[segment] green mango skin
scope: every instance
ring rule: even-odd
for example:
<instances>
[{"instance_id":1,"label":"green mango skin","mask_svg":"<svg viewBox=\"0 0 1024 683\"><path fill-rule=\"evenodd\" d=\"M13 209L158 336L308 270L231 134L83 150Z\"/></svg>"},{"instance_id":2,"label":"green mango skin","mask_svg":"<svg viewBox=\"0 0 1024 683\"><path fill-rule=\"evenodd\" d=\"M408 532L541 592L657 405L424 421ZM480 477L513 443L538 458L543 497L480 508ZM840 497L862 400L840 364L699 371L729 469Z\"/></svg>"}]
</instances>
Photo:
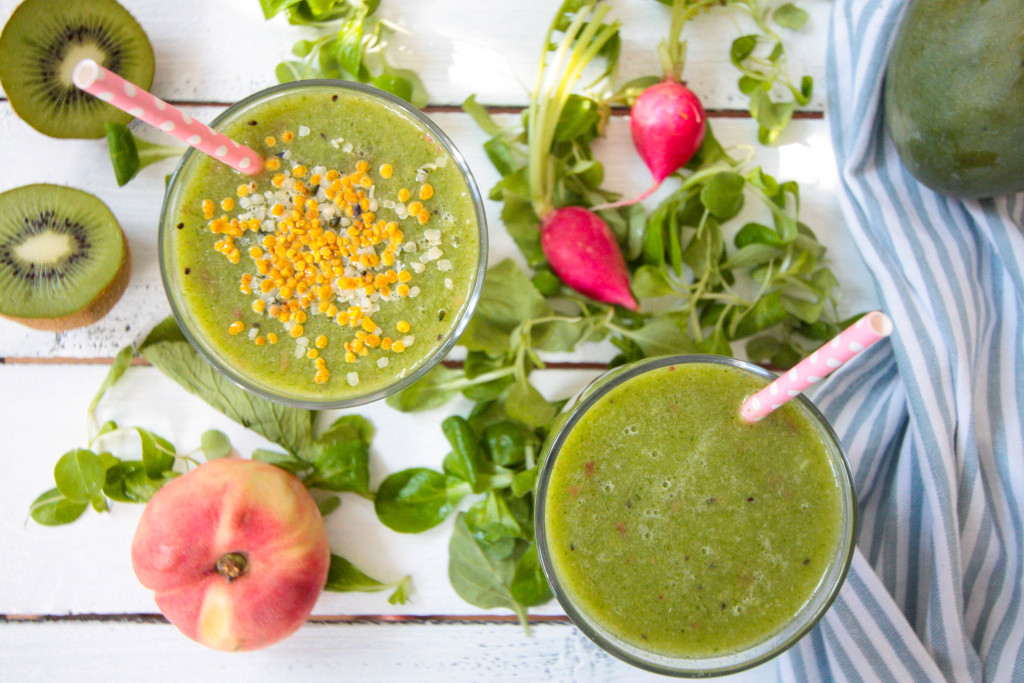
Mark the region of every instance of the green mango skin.
<instances>
[{"instance_id":1,"label":"green mango skin","mask_svg":"<svg viewBox=\"0 0 1024 683\"><path fill-rule=\"evenodd\" d=\"M1024 0L912 0L901 25L887 69L884 96L886 123L904 165L920 182L941 193L962 198L994 197L1024 190Z\"/></svg>"}]
</instances>

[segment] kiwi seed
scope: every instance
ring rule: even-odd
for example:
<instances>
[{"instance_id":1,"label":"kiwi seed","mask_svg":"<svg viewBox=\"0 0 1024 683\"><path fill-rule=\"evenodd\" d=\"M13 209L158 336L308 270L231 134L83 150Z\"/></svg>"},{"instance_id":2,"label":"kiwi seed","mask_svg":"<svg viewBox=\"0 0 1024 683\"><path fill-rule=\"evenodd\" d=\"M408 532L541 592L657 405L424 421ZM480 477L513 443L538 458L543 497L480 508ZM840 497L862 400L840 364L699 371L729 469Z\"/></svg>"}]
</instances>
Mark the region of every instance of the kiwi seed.
<instances>
[{"instance_id":1,"label":"kiwi seed","mask_svg":"<svg viewBox=\"0 0 1024 683\"><path fill-rule=\"evenodd\" d=\"M37 184L20 187L0 194L0 315L36 329L60 331L91 324L104 316L122 295L129 279L130 263L127 241L113 214L98 198L81 190L57 185Z\"/></svg>"},{"instance_id":2,"label":"kiwi seed","mask_svg":"<svg viewBox=\"0 0 1024 683\"><path fill-rule=\"evenodd\" d=\"M71 79L72 70L81 59L90 58L147 91L152 83L154 64L152 48L142 28L126 10L114 0L25 0L12 14L0 35L0 80L15 112L30 125L46 135L59 138L97 138L105 135L105 122L127 123L132 117L74 86Z\"/></svg>"}]
</instances>

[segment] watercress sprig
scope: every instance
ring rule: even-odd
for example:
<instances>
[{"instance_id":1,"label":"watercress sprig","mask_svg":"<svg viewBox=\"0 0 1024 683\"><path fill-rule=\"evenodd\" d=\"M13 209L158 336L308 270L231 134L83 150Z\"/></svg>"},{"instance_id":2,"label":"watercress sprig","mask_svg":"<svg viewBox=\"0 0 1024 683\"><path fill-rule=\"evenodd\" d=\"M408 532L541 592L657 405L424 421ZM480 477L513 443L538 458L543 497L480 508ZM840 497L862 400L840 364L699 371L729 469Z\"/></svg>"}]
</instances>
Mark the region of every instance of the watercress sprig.
<instances>
[{"instance_id":1,"label":"watercress sprig","mask_svg":"<svg viewBox=\"0 0 1024 683\"><path fill-rule=\"evenodd\" d=\"M400 28L376 15L381 0L260 0L265 18L269 19L284 11L292 24L309 26L319 31L316 38L296 42L291 51L297 59L284 61L277 66L276 75L280 82L317 78L338 78L372 84L419 107L427 104L426 90L416 72L392 66L386 55L389 36Z\"/></svg>"},{"instance_id":2,"label":"watercress sprig","mask_svg":"<svg viewBox=\"0 0 1024 683\"><path fill-rule=\"evenodd\" d=\"M106 135L109 153L118 186L123 186L135 177L142 168L165 159L181 156L186 149L179 146L165 146L149 142L134 135L125 124L106 122Z\"/></svg>"},{"instance_id":3,"label":"watercress sprig","mask_svg":"<svg viewBox=\"0 0 1024 683\"><path fill-rule=\"evenodd\" d=\"M752 19L758 31L737 37L731 44L729 54L730 61L741 73L738 83L739 90L750 99L749 112L759 125L758 137L762 144L773 144L788 125L796 108L808 104L813 94L813 78L808 75L802 76L797 84L789 75L785 43L771 25L797 31L805 25L808 18L807 12L790 2L775 6L769 5L761 0L657 0L673 8L668 40L658 48L665 74L680 78L685 52L686 41L680 38L686 23L702 14L721 9L742 12ZM789 99L779 94L788 93Z\"/></svg>"}]
</instances>

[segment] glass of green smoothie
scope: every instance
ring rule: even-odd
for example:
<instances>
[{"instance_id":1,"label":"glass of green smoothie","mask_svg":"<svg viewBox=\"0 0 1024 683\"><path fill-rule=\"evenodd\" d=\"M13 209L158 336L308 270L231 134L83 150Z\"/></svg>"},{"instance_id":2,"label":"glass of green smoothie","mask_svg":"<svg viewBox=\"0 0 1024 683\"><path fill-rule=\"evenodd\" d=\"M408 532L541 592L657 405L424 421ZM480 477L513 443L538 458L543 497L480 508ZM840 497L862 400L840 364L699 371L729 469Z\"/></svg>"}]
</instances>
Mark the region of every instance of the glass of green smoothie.
<instances>
[{"instance_id":1,"label":"glass of green smoothie","mask_svg":"<svg viewBox=\"0 0 1024 683\"><path fill-rule=\"evenodd\" d=\"M758 423L745 423L739 413L743 400L775 379L761 367L719 356L690 355L645 360L606 373L571 402L547 446L537 488L536 531L540 560L554 593L571 620L603 649L633 665L662 674L697 677L737 672L774 658L806 634L828 609L846 577L855 544L856 502L848 463L832 428L810 401L799 395Z\"/></svg>"},{"instance_id":2,"label":"glass of green smoothie","mask_svg":"<svg viewBox=\"0 0 1024 683\"><path fill-rule=\"evenodd\" d=\"M210 126L260 154L266 160L259 176L243 176L216 159L189 148L169 182L160 220L159 248L162 278L174 314L187 339L216 369L250 392L282 403L315 409L342 408L380 399L415 382L446 355L462 332L478 299L486 267L487 232L481 195L466 162L447 136L422 112L396 97L372 87L337 80L310 80L283 84L261 91L229 107Z\"/></svg>"}]
</instances>

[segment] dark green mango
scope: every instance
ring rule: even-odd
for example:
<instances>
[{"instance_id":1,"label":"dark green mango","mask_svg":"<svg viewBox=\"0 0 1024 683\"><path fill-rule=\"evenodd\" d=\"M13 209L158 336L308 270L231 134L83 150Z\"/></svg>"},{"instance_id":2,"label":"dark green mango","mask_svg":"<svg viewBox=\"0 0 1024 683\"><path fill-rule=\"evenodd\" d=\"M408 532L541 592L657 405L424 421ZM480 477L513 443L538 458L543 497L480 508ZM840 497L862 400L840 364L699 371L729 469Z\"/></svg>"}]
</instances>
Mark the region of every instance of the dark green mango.
<instances>
[{"instance_id":1,"label":"dark green mango","mask_svg":"<svg viewBox=\"0 0 1024 683\"><path fill-rule=\"evenodd\" d=\"M922 183L943 194L967 198L993 197L1024 190L1024 0L910 0L890 57L885 80L885 115L887 126L905 166Z\"/></svg>"}]
</instances>

